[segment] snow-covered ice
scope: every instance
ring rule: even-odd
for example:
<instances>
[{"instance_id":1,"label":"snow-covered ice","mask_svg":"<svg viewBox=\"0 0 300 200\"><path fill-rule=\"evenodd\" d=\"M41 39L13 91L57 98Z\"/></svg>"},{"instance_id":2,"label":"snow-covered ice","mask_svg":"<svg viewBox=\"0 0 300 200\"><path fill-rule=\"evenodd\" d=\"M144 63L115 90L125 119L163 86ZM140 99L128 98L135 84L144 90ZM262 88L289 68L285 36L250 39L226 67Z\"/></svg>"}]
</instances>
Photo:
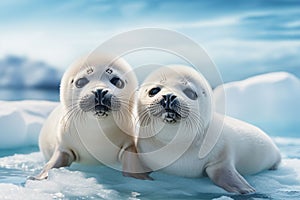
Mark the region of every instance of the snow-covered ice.
<instances>
[{"instance_id":1,"label":"snow-covered ice","mask_svg":"<svg viewBox=\"0 0 300 200\"><path fill-rule=\"evenodd\" d=\"M58 102L34 101L0 102L0 199L20 199L24 200L31 199L128 199L132 200L143 199L215 199L219 200L236 199L300 199L300 151L299 122L298 116L300 105L300 88L299 79L288 73L281 72L257 76L243 81L225 84L226 102L226 112L230 115L254 123L263 129L267 129L269 134L280 148L284 160L277 171L268 171L245 177L256 189L258 193L245 196L230 194L213 184L208 178L192 179L172 176L156 172L151 175L155 181L143 181L125 177L120 172L104 166L84 166L73 163L71 167L50 170L49 180L37 181L26 180L26 177L38 174L44 165L44 160L37 147L38 134L43 122L52 110L57 106ZM216 102L221 101L219 87L214 91ZM275 130L282 130L284 134Z\"/></svg>"},{"instance_id":2,"label":"snow-covered ice","mask_svg":"<svg viewBox=\"0 0 300 200\"><path fill-rule=\"evenodd\" d=\"M208 178L192 179L172 176L160 173L153 173L152 177L156 180L152 181L145 181L124 177L119 172L104 166L93 167L74 165L68 168L52 169L48 180L40 181L36 181L26 180L26 176L30 176L38 173L44 163L41 153L35 151L34 153L13 155L0 158L0 177L6 176L2 171L7 171L18 176L12 183L1 180L0 187L0 195L1 199L90 199L165 199L210 199L214 198L219 199L245 199L239 195L230 194L213 184ZM300 162L299 157L296 159L284 158L281 167L276 171L266 171L255 175L245 177L256 189L258 193L251 195L247 195L246 199L300 199ZM287 146L287 142L280 138L278 144L280 147ZM297 139L299 145L300 139Z\"/></svg>"},{"instance_id":3,"label":"snow-covered ice","mask_svg":"<svg viewBox=\"0 0 300 200\"><path fill-rule=\"evenodd\" d=\"M22 147L34 145L37 145L38 138L39 132L45 119L50 113L58 104L57 102L43 101L0 101L0 150L2 149Z\"/></svg>"},{"instance_id":4,"label":"snow-covered ice","mask_svg":"<svg viewBox=\"0 0 300 200\"><path fill-rule=\"evenodd\" d=\"M218 87L214 91L217 109L221 110L222 109L217 107L224 102L223 87L225 92L225 104L226 114L233 117L241 119L254 124L262 128L272 135L280 135L284 136L293 132L299 136L300 128L300 119L299 115L300 111L300 80L292 74L284 72L274 72L253 77L240 81L228 83Z\"/></svg>"}]
</instances>

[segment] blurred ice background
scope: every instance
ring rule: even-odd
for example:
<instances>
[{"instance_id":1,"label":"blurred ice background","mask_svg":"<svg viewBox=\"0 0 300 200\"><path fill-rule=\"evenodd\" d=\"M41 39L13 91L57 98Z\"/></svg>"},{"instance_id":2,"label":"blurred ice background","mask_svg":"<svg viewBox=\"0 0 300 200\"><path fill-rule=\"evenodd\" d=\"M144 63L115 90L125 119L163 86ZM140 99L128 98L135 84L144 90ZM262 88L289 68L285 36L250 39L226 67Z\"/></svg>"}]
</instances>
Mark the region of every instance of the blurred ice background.
<instances>
[{"instance_id":1,"label":"blurred ice background","mask_svg":"<svg viewBox=\"0 0 300 200\"><path fill-rule=\"evenodd\" d=\"M206 1L146 0L112 1L107 0L77 1L64 1L12 0L0 2L0 158L0 199L214 199L300 199L300 82L300 2L296 0L263 0L241 1L237 0L225 1L220 0ZM207 179L187 179L154 173L155 182L141 181L122 177L121 173L105 167L91 167L74 165L70 168L60 169L51 171L49 180L38 182L26 181L26 177L38 173L44 163L42 156L38 151L37 142L38 134L43 122L59 100L59 82L63 72L77 57L90 52L107 39L121 32L144 27L155 27L175 30L188 36L203 47L219 69L225 83L224 87L226 96L226 113L254 124L266 131L278 145L283 155L283 163L278 171L260 173L246 178L258 191L256 195L242 196L229 194L214 185ZM173 64L174 60L167 56L162 58L161 64ZM141 56L137 54L130 64L134 66L140 64ZM214 92L217 102L223 100L218 87Z\"/></svg>"}]
</instances>

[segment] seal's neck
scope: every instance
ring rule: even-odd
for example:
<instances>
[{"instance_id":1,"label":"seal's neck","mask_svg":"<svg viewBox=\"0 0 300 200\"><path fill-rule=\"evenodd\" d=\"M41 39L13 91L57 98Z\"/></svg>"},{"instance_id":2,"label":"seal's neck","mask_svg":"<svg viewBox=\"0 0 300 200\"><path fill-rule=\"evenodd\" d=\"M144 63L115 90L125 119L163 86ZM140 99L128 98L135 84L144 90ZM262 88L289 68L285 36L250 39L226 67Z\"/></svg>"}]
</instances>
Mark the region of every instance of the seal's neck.
<instances>
[{"instance_id":1,"label":"seal's neck","mask_svg":"<svg viewBox=\"0 0 300 200\"><path fill-rule=\"evenodd\" d=\"M142 138L151 138L151 140L158 142L156 143L165 144L169 144L170 142L183 143L187 143L193 142L193 143L201 139L203 135L203 130L196 126L191 126L187 123L183 121L179 123L173 124L168 124L157 120L156 122L155 120L151 122L149 126L140 128L139 133L139 137Z\"/></svg>"}]
</instances>

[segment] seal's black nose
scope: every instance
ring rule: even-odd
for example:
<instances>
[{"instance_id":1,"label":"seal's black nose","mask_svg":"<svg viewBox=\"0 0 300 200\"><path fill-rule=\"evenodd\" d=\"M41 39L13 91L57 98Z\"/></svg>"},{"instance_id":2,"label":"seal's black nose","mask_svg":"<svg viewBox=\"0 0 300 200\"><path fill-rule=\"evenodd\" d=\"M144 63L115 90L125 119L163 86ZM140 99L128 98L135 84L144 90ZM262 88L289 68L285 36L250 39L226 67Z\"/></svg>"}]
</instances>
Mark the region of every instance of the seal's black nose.
<instances>
[{"instance_id":1,"label":"seal's black nose","mask_svg":"<svg viewBox=\"0 0 300 200\"><path fill-rule=\"evenodd\" d=\"M174 105L175 105L177 101L176 97L177 99L177 96L172 94L168 94L166 95L162 95L163 99L160 102L160 103L164 108L166 110L172 110L174 109Z\"/></svg>"},{"instance_id":2,"label":"seal's black nose","mask_svg":"<svg viewBox=\"0 0 300 200\"><path fill-rule=\"evenodd\" d=\"M98 90L94 91L93 92L95 96L95 104L96 108L98 106L105 106L109 108L111 107L111 101L112 95L108 93L108 90L102 89L96 89Z\"/></svg>"}]
</instances>

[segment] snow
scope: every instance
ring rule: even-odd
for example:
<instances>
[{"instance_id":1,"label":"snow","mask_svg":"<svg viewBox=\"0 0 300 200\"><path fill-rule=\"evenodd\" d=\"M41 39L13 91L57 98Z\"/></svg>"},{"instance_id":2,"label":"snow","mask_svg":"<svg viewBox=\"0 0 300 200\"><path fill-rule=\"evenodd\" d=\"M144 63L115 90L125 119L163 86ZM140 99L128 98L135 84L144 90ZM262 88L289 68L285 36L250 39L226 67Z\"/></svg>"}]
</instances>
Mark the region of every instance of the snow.
<instances>
[{"instance_id":1,"label":"snow","mask_svg":"<svg viewBox=\"0 0 300 200\"><path fill-rule=\"evenodd\" d=\"M50 113L58 104L57 102L43 101L0 101L0 149L23 147L33 145L37 145L38 138L40 130L45 119Z\"/></svg>"},{"instance_id":2,"label":"snow","mask_svg":"<svg viewBox=\"0 0 300 200\"><path fill-rule=\"evenodd\" d=\"M257 193L244 196L232 194L226 192L212 183L208 178L192 179L172 176L157 172L151 174L155 181L144 181L122 176L121 172L109 168L105 166L86 166L72 163L71 167L50 170L49 180L37 181L27 180L27 177L38 174L45 163L42 155L37 148L38 135L43 122L52 110L57 106L59 102L41 101L0 101L0 199L120 199L136 200L141 199L213 199L217 200L240 199L300 199L300 155L299 118L298 116L300 101L300 86L299 79L289 73L279 72L257 76L238 82L229 83L224 85L226 97L226 112L230 115L256 124L265 129L270 129L268 133L279 147L283 157L282 163L276 171L265 171L258 174L244 177L256 189ZM222 102L221 86L214 91L216 102ZM280 134L275 130L279 130L285 134Z\"/></svg>"},{"instance_id":3,"label":"snow","mask_svg":"<svg viewBox=\"0 0 300 200\"><path fill-rule=\"evenodd\" d=\"M296 136L300 136L299 131L300 131L300 119L299 115L300 111L300 80L293 75L285 72L275 72L256 76L240 81L228 83L218 87L214 90L214 94L217 108L217 110L221 110L220 106L224 101L222 87L224 88L226 98L225 103L226 114L233 117L241 119L254 124L266 130L269 134L276 135L285 135L289 132L298 132Z\"/></svg>"},{"instance_id":4,"label":"snow","mask_svg":"<svg viewBox=\"0 0 300 200\"><path fill-rule=\"evenodd\" d=\"M49 180L38 181L26 180L26 176L31 176L39 172L44 163L40 152L35 152L26 154L17 154L0 158L0 177L3 170L10 170L10 173L16 174L20 174L13 184L9 182L0 183L0 195L1 199L52 199L50 198L59 199L126 199L190 199L235 199L242 196L227 193L222 189L214 185L208 178L192 179L172 176L157 172L151 174L155 181L148 181L138 180L122 176L120 172L104 166L92 167L75 164L70 167L50 170ZM285 157L281 166L275 171L265 171L256 175L246 176L246 178L257 190L256 194L246 196L251 199L266 199L300 199L300 162L299 157L296 159ZM284 146L288 147L288 140L286 141L282 138L278 138L277 144L280 148ZM299 145L300 139L296 139Z\"/></svg>"},{"instance_id":5,"label":"snow","mask_svg":"<svg viewBox=\"0 0 300 200\"><path fill-rule=\"evenodd\" d=\"M7 56L5 59L0 61L0 88L58 88L60 81L62 73L54 67L42 62L37 62L29 60L15 56Z\"/></svg>"}]
</instances>

